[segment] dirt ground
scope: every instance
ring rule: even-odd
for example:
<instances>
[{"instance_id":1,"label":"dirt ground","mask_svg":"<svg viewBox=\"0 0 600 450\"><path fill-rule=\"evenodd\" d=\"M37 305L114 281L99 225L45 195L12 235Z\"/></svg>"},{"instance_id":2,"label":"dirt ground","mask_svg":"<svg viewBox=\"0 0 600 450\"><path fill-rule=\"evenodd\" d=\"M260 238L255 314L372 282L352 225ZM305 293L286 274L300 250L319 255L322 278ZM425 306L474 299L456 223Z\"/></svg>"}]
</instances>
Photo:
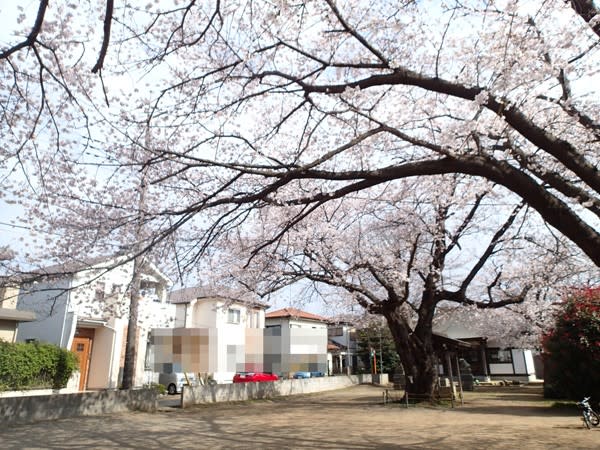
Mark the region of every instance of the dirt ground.
<instances>
[{"instance_id":1,"label":"dirt ground","mask_svg":"<svg viewBox=\"0 0 600 450\"><path fill-rule=\"evenodd\" d=\"M361 449L384 448L427 449L600 449L600 428L589 430L585 428L576 410L550 407L551 403L542 399L540 387L515 387L479 388L474 392L465 393L465 405L457 408L424 406L406 408L398 404L382 405L382 387L357 386L343 390L264 401L199 406L187 409L164 408L155 414L131 413L51 421L0 429L0 449L33 449L45 448L62 449L171 448L312 448Z\"/></svg>"}]
</instances>

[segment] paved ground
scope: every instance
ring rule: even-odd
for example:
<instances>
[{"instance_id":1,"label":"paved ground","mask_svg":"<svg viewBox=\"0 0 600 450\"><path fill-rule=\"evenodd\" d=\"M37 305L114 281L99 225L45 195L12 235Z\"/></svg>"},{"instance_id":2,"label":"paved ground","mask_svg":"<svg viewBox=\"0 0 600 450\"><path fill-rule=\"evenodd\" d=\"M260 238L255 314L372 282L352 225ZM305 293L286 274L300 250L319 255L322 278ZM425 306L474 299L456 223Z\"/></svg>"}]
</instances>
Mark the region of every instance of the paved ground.
<instances>
[{"instance_id":1,"label":"paved ground","mask_svg":"<svg viewBox=\"0 0 600 450\"><path fill-rule=\"evenodd\" d=\"M465 395L465 405L454 409L422 406L406 409L397 404L382 406L382 388L359 386L338 391L265 401L200 406L184 410L164 408L156 414L130 413L52 421L0 429L0 449L48 448L63 449L171 448L320 448L359 449L382 448L431 449L591 449L600 448L600 428L589 431L583 427L577 411L553 408L541 398L541 389L509 387L479 390Z\"/></svg>"}]
</instances>

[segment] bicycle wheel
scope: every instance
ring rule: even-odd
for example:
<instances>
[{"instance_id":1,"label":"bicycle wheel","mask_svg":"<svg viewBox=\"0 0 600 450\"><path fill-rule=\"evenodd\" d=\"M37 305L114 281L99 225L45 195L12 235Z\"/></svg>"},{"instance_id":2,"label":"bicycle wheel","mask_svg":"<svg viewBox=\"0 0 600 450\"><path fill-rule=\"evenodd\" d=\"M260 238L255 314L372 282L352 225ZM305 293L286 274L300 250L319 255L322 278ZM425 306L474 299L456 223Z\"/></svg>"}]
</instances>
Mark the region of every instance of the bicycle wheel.
<instances>
[{"instance_id":1,"label":"bicycle wheel","mask_svg":"<svg viewBox=\"0 0 600 450\"><path fill-rule=\"evenodd\" d=\"M589 414L589 421L592 426L597 427L600 423L600 416L594 411L590 411Z\"/></svg>"},{"instance_id":2,"label":"bicycle wheel","mask_svg":"<svg viewBox=\"0 0 600 450\"><path fill-rule=\"evenodd\" d=\"M583 411L583 421L586 427L589 429L591 428L591 424L590 413L587 411Z\"/></svg>"}]
</instances>

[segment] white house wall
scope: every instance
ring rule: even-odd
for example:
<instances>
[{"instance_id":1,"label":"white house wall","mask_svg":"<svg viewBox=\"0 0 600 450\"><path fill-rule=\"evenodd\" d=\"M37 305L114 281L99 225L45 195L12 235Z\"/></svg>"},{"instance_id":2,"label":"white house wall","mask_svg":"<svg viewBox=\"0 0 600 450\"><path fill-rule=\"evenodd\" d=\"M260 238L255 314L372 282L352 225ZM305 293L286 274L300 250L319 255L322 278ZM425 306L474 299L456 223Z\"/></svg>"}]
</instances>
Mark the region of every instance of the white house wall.
<instances>
[{"instance_id":1,"label":"white house wall","mask_svg":"<svg viewBox=\"0 0 600 450\"><path fill-rule=\"evenodd\" d=\"M88 389L117 388L116 377L111 376L111 371L114 360L114 349L116 330L106 327L100 327L95 329L88 375ZM118 359L115 360L118 364Z\"/></svg>"},{"instance_id":2,"label":"white house wall","mask_svg":"<svg viewBox=\"0 0 600 450\"><path fill-rule=\"evenodd\" d=\"M203 309L194 309L195 314L207 313L205 320L214 320L213 325L217 330L217 366L213 374L214 379L219 382L231 382L236 372L249 371L248 363L252 363L252 367L262 369L262 357L263 353L262 344L262 329L258 328L264 323L264 310L254 308L235 302L230 304L220 301L212 301L202 300L198 302L205 305ZM228 312L230 308L240 310L240 323L228 323ZM258 322L252 316L258 313ZM258 354L255 353L259 344L261 347ZM254 328L249 327L254 324Z\"/></svg>"},{"instance_id":3,"label":"white house wall","mask_svg":"<svg viewBox=\"0 0 600 450\"><path fill-rule=\"evenodd\" d=\"M76 329L77 315L72 311L68 311L65 316L60 346L64 348L71 348Z\"/></svg>"},{"instance_id":4,"label":"white house wall","mask_svg":"<svg viewBox=\"0 0 600 450\"><path fill-rule=\"evenodd\" d=\"M123 265L110 270L106 272L105 269L92 269L79 272L74 275L73 282L72 304L77 307L77 310L80 317L100 318L107 319L113 317L127 317L129 310L129 306L128 297L125 295L133 276L133 262L128 262ZM100 288L102 282L104 285L102 291L104 295L103 299L96 299L96 293Z\"/></svg>"},{"instance_id":5,"label":"white house wall","mask_svg":"<svg viewBox=\"0 0 600 450\"><path fill-rule=\"evenodd\" d=\"M200 300L193 305L193 307L188 309L189 317L190 320L186 327L193 328L206 328L217 327L219 324L227 322L223 318L223 313L217 309L217 305L216 302Z\"/></svg>"},{"instance_id":6,"label":"white house wall","mask_svg":"<svg viewBox=\"0 0 600 450\"><path fill-rule=\"evenodd\" d=\"M217 329L217 366L213 376L217 382L231 382L236 372L244 371L245 357L245 329L240 325L227 324Z\"/></svg>"}]
</instances>

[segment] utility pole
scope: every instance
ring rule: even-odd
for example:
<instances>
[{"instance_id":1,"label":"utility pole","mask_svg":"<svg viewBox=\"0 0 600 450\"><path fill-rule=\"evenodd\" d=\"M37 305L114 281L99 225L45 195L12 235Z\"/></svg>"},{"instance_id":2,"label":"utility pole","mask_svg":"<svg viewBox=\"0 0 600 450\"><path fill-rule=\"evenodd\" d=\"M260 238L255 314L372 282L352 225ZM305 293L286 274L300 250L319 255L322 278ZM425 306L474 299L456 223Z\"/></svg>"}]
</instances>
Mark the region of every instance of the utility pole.
<instances>
[{"instance_id":1,"label":"utility pole","mask_svg":"<svg viewBox=\"0 0 600 450\"><path fill-rule=\"evenodd\" d=\"M382 343L382 336L383 320L381 325L380 323L379 330L379 346L380 360L379 358L380 366L380 374L383 374L383 362Z\"/></svg>"}]
</instances>

